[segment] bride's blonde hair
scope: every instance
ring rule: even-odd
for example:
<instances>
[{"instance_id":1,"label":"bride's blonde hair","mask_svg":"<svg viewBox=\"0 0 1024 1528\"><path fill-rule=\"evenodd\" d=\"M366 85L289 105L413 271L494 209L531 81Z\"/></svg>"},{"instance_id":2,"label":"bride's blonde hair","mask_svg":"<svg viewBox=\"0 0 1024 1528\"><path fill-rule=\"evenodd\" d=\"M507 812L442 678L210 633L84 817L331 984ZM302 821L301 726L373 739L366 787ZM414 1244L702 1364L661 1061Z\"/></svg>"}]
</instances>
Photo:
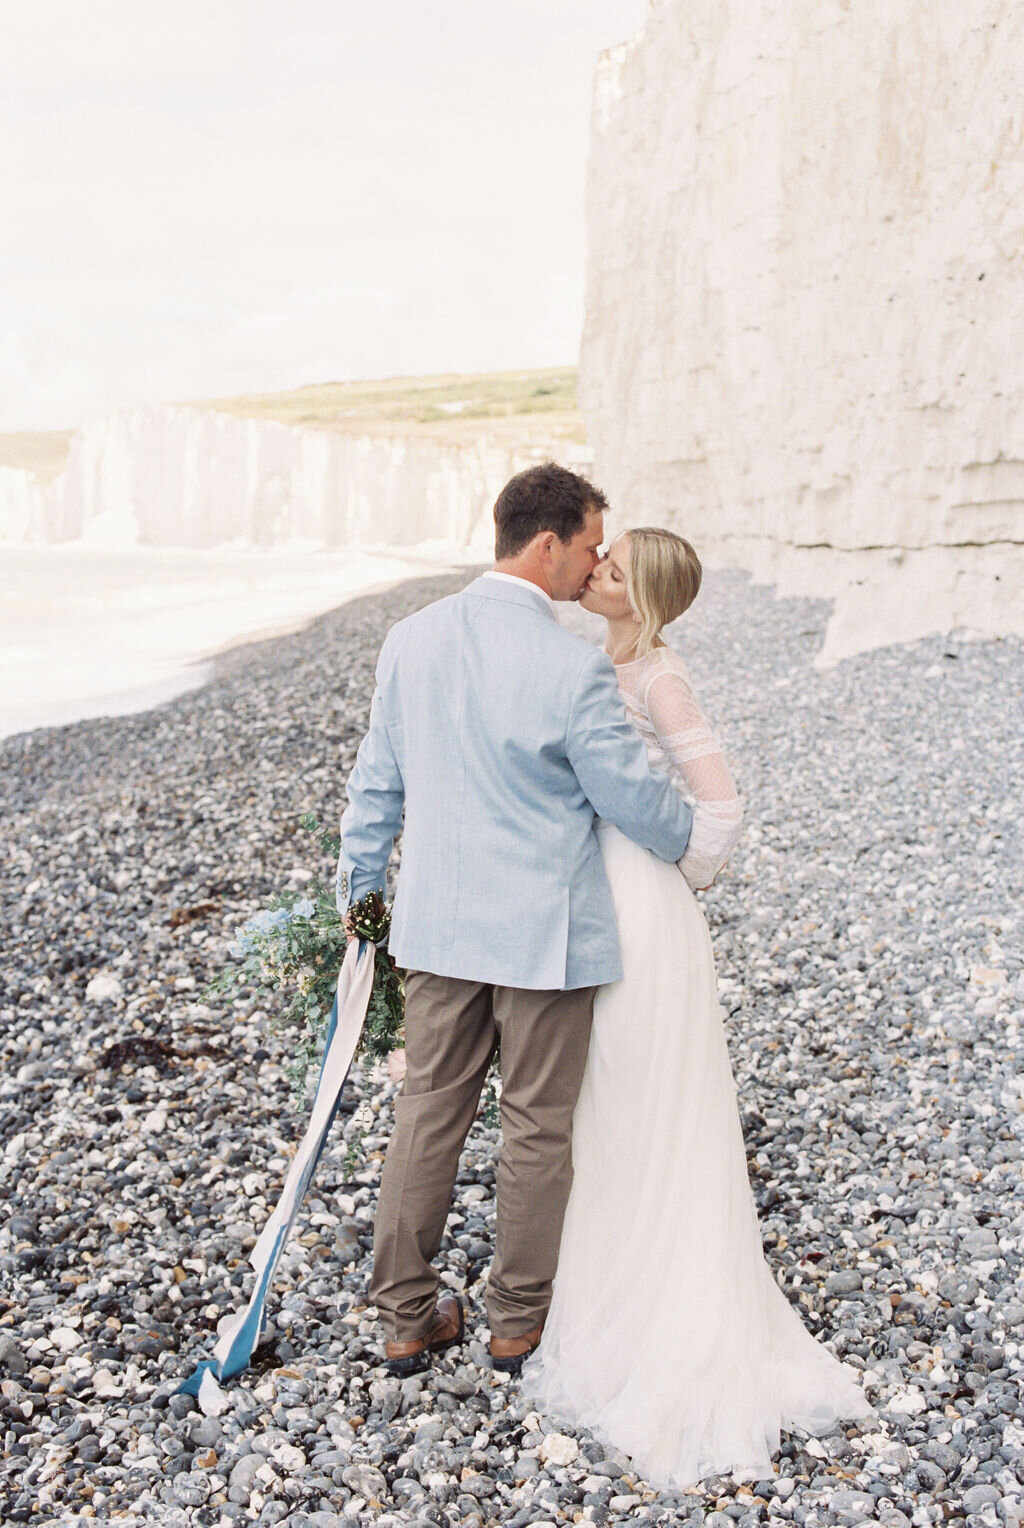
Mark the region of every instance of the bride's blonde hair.
<instances>
[{"instance_id":1,"label":"bride's blonde hair","mask_svg":"<svg viewBox=\"0 0 1024 1528\"><path fill-rule=\"evenodd\" d=\"M702 566L692 545L682 537L666 529L643 527L625 531L629 538L629 563L626 583L629 602L641 625L635 651L638 657L646 655L654 646L662 627L675 620L689 608L699 592L702 576Z\"/></svg>"}]
</instances>

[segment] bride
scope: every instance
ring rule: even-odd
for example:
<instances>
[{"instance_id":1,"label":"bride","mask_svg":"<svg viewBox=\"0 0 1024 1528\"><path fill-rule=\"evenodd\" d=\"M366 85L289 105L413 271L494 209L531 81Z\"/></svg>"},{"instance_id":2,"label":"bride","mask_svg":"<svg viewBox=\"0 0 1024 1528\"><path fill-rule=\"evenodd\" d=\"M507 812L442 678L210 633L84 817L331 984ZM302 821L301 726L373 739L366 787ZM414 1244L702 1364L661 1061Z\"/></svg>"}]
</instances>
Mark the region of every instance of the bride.
<instances>
[{"instance_id":1,"label":"bride","mask_svg":"<svg viewBox=\"0 0 1024 1528\"><path fill-rule=\"evenodd\" d=\"M574 1181L566 1213L552 1303L540 1345L523 1368L523 1390L545 1414L590 1429L600 1440L631 1455L637 1472L656 1485L681 1487L718 1473L757 1479L770 1474L783 1430L827 1431L837 1420L872 1414L853 1371L815 1341L783 1294L764 1259L746 1161L708 929L694 891L710 885L738 836L742 810L727 766L695 699L684 662L662 641L661 628L689 608L699 589L702 569L690 543L668 531L645 528L621 534L595 570L579 603L607 621L607 642L629 716L647 744L651 761L696 801L693 831L679 869L634 844L609 823L600 825L599 838L619 923L624 978L598 990L586 1071L573 1122Z\"/></svg>"}]
</instances>

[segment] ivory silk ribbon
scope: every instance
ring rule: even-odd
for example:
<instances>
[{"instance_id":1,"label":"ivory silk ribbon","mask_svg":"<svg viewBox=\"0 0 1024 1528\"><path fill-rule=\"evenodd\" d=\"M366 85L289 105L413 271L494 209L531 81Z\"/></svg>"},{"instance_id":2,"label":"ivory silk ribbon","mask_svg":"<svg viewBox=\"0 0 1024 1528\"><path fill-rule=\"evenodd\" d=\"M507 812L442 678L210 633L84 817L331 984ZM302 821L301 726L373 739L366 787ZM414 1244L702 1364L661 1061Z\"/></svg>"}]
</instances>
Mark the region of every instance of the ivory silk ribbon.
<instances>
[{"instance_id":1,"label":"ivory silk ribbon","mask_svg":"<svg viewBox=\"0 0 1024 1528\"><path fill-rule=\"evenodd\" d=\"M177 1391L198 1397L203 1412L218 1413L228 1405L217 1381L230 1379L246 1369L259 1339L265 1303L283 1250L328 1136L364 1024L373 983L374 945L362 941L350 944L340 971L337 992L330 1016L320 1074L307 1129L293 1159L279 1201L248 1259L255 1270L255 1282L247 1307L234 1317L218 1338L212 1359L201 1362Z\"/></svg>"}]
</instances>

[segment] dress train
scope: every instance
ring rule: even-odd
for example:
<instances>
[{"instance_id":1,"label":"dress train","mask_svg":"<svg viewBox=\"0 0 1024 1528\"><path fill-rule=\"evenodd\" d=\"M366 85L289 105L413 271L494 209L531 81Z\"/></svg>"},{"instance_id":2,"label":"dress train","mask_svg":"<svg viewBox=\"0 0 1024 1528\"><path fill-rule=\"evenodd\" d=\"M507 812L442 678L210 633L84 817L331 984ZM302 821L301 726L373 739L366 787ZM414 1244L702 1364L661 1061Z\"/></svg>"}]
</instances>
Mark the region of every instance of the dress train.
<instances>
[{"instance_id":1,"label":"dress train","mask_svg":"<svg viewBox=\"0 0 1024 1528\"><path fill-rule=\"evenodd\" d=\"M587 1427L602 1441L631 1455L638 1473L655 1485L682 1487L717 1473L756 1479L771 1475L783 1430L828 1431L838 1419L872 1415L855 1372L812 1338L765 1263L751 1189L709 933L700 905L678 869L635 845L609 824L598 833L616 907L623 955L624 979L599 990L585 1078L574 1118L574 1182L567 1210L553 1300L540 1348L523 1369L523 1392L547 1415Z\"/></svg>"}]
</instances>

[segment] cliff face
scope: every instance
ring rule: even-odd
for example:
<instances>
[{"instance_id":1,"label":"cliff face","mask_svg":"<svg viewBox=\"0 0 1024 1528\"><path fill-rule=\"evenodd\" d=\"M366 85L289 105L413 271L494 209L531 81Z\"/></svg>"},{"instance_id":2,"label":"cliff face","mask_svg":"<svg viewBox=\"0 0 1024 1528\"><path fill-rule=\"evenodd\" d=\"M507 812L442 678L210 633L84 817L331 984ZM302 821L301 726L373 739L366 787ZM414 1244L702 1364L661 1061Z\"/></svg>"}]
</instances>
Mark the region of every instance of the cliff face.
<instances>
[{"instance_id":1,"label":"cliff face","mask_svg":"<svg viewBox=\"0 0 1024 1528\"><path fill-rule=\"evenodd\" d=\"M51 483L40 483L27 472L0 467L0 540L55 542L78 538L115 545L217 546L229 543L262 547L303 540L329 545L358 544L408 546L432 540L491 549L491 507L499 489L514 472L555 451L563 458L580 450L559 442L546 450L490 443L485 436L472 444L444 445L396 436L344 435L236 417L212 410L154 406L96 420L74 435L65 471Z\"/></svg>"},{"instance_id":2,"label":"cliff face","mask_svg":"<svg viewBox=\"0 0 1024 1528\"><path fill-rule=\"evenodd\" d=\"M920 7L914 0L758 0L734 9L712 0L654 0L644 35L603 59L596 88L589 186L589 270L579 395L595 454L595 477L615 495L624 523L671 523L714 560L739 564L790 592L829 594L837 600L822 659L958 625L993 633L1024 630L1024 118L1024 12L1008 0Z\"/></svg>"}]
</instances>

